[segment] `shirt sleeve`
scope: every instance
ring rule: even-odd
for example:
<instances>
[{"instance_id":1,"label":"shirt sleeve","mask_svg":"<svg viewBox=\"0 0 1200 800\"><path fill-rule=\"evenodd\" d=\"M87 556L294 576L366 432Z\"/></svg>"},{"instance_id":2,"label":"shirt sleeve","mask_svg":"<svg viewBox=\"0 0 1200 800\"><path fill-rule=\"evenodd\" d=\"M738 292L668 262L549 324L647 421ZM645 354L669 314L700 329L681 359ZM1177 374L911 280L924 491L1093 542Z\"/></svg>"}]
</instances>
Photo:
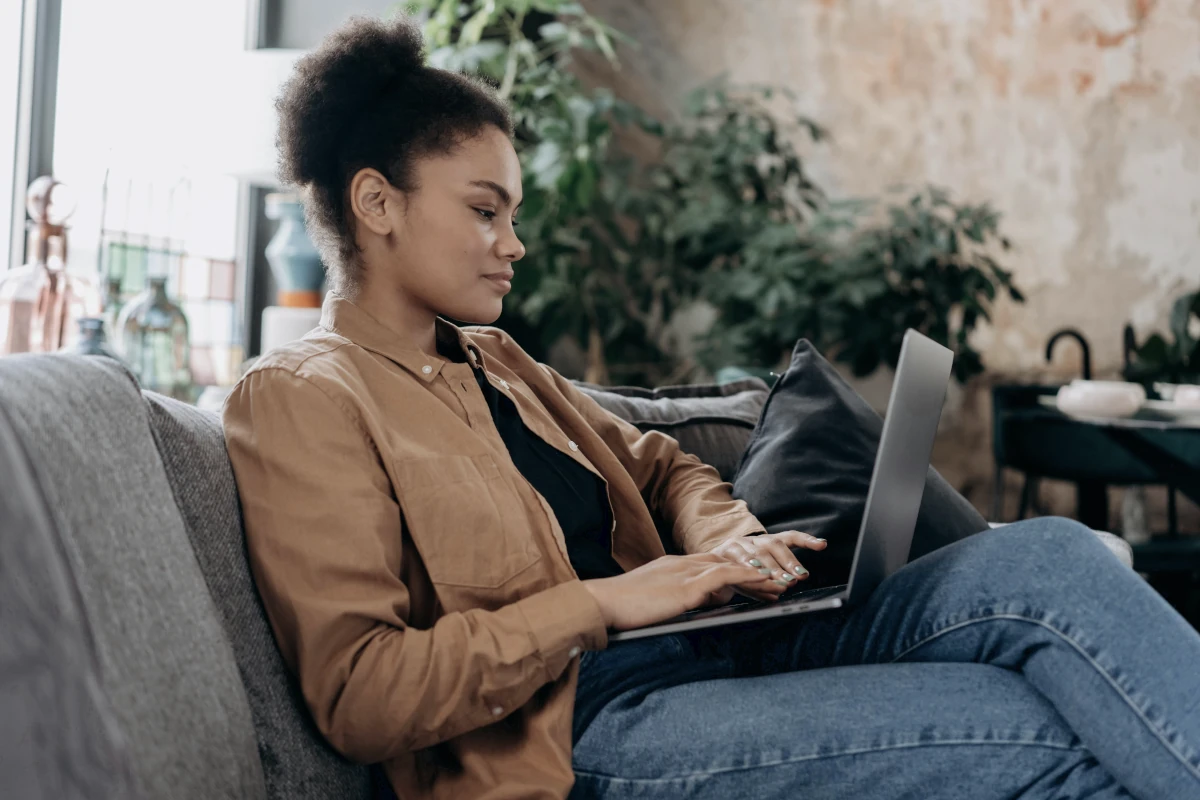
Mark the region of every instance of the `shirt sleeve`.
<instances>
[{"instance_id":1,"label":"shirt sleeve","mask_svg":"<svg viewBox=\"0 0 1200 800\"><path fill-rule=\"evenodd\" d=\"M765 532L765 528L749 510L745 501L731 497L732 483L722 481L716 469L693 455L683 452L674 438L657 431L641 432L633 425L611 413L548 365L540 364L541 368L551 376L558 391L562 393L616 455L635 482L648 506L670 525L674 544L683 553L704 552L732 537Z\"/></svg>"},{"instance_id":2,"label":"shirt sleeve","mask_svg":"<svg viewBox=\"0 0 1200 800\"><path fill-rule=\"evenodd\" d=\"M403 559L401 512L380 455L354 413L316 384L279 367L250 373L234 390L224 408L225 436L242 503L250 564L272 628L285 659L298 678L306 702L320 731L341 754L360 763L375 763L438 743L499 720L523 705L542 686L560 676L581 649L601 649L608 643L603 617L591 593L578 581L566 582L493 611L475 610L445 614L428 629L409 627L410 594L401 576Z\"/></svg>"}]
</instances>

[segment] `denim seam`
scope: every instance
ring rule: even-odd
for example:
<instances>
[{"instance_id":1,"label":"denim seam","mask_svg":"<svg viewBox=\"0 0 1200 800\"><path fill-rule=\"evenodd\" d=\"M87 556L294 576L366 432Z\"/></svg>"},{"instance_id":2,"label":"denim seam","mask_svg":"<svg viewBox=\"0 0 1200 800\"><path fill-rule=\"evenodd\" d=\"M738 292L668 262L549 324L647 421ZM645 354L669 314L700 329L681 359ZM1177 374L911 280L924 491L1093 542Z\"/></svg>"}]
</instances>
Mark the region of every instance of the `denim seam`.
<instances>
[{"instance_id":1,"label":"denim seam","mask_svg":"<svg viewBox=\"0 0 1200 800\"><path fill-rule=\"evenodd\" d=\"M1071 645L1109 684L1143 723L1163 745L1185 768L1195 779L1200 780L1200 769L1193 765L1187 757L1178 751L1172 743L1165 739L1165 735L1142 711L1108 672L1076 641L1069 635L1044 621L1021 614L1007 613L1000 613L972 619L950 625L901 651L890 663L895 663L906 655L949 632L978 623L994 619L1009 619L1038 625L1049 630Z\"/></svg>"},{"instance_id":2,"label":"denim seam","mask_svg":"<svg viewBox=\"0 0 1200 800\"><path fill-rule=\"evenodd\" d=\"M574 775L591 777L613 783L648 784L667 783L707 776L719 775L781 766L795 763L894 750L936 746L1002 746L1035 747L1054 750L1070 751L1087 750L1082 746L1066 746L1043 742L968 739L956 740L925 741L882 746L852 748L834 753L799 756L750 765L700 771L667 777L651 778L634 778L614 776L585 769L574 768Z\"/></svg>"}]
</instances>

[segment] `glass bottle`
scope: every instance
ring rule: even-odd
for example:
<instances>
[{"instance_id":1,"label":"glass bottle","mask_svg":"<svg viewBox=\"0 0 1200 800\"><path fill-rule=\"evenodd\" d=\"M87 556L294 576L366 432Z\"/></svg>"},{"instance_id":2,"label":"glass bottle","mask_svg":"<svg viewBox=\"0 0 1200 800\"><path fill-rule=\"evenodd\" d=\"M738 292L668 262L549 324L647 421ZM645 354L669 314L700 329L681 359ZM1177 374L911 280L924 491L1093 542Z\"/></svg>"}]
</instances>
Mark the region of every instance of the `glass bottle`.
<instances>
[{"instance_id":1,"label":"glass bottle","mask_svg":"<svg viewBox=\"0 0 1200 800\"><path fill-rule=\"evenodd\" d=\"M151 277L145 290L133 297L120 313L117 326L122 355L143 389L157 392L191 403L194 389L190 369L190 351L187 320L181 309L170 301L166 294L166 277Z\"/></svg>"},{"instance_id":2,"label":"glass bottle","mask_svg":"<svg viewBox=\"0 0 1200 800\"><path fill-rule=\"evenodd\" d=\"M27 251L31 254L30 262L0 277L0 354L24 352L50 352L74 343L78 334L78 319L98 311L99 299L90 283L79 276L68 273L66 266L67 247L65 222L75 209L76 201L69 189L49 176L43 176L32 182L27 192L26 209L32 219L28 235Z\"/></svg>"},{"instance_id":3,"label":"glass bottle","mask_svg":"<svg viewBox=\"0 0 1200 800\"><path fill-rule=\"evenodd\" d=\"M71 346L63 349L67 351L83 355L98 355L120 360L114 351L110 348L106 339L104 319L97 317L83 317L78 320L79 334L78 340Z\"/></svg>"},{"instance_id":4,"label":"glass bottle","mask_svg":"<svg viewBox=\"0 0 1200 800\"><path fill-rule=\"evenodd\" d=\"M113 347L120 350L120 330L118 326L119 316L123 306L121 297L122 281L121 276L115 276L110 273L105 280L105 286L101 302L102 308L101 317L104 329L108 331L111 337Z\"/></svg>"}]
</instances>

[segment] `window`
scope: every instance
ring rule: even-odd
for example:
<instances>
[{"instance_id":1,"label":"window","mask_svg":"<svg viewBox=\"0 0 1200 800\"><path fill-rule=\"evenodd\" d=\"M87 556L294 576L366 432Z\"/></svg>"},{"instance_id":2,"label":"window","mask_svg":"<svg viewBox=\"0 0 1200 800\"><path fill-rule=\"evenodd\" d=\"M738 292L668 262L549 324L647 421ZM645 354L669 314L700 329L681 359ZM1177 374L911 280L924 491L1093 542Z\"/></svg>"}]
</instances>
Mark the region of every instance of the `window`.
<instances>
[{"instance_id":1,"label":"window","mask_svg":"<svg viewBox=\"0 0 1200 800\"><path fill-rule=\"evenodd\" d=\"M188 316L193 350L193 370L197 384L228 383L241 356L234 308L239 186L235 176L224 173L207 146L218 126L236 131L239 121L220 96L232 64L242 55L245 35L245 0L208 0L201 4L182 4L157 0L62 0L54 145L54 176L75 189L80 204L69 223L69 270L98 282L106 276L119 276L123 300L142 289L149 273L168 276L168 292Z\"/></svg>"}]
</instances>

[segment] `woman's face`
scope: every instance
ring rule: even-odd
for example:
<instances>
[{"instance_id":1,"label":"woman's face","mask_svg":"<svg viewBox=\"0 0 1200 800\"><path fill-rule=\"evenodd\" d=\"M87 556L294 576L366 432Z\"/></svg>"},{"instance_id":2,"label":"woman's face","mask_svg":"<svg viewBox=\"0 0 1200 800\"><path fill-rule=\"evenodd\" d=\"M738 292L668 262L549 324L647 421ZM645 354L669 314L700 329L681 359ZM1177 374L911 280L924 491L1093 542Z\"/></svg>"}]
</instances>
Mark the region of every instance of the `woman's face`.
<instances>
[{"instance_id":1,"label":"woman's face","mask_svg":"<svg viewBox=\"0 0 1200 800\"><path fill-rule=\"evenodd\" d=\"M478 136L463 143L449 155L422 158L415 164L415 192L403 193L391 186L374 170L361 170L351 183L352 206L358 222L356 233L365 267L361 291L394 293L408 308L442 315L464 323L491 324L501 315L503 297L511 290L512 264L522 258L526 250L515 233L516 213L522 201L520 164L510 140L499 130L490 126Z\"/></svg>"}]
</instances>

